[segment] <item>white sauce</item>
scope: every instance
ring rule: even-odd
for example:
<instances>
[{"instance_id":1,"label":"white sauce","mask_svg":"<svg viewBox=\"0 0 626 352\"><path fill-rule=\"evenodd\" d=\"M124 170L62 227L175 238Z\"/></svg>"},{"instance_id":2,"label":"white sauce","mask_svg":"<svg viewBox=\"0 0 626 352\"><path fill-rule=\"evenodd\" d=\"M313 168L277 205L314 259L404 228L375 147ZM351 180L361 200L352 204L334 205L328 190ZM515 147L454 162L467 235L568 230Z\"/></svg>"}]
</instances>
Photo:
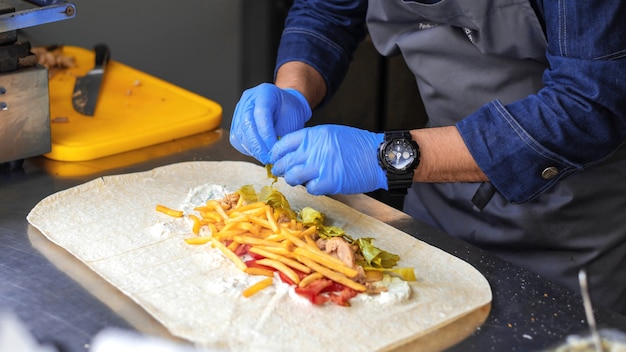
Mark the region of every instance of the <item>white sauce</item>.
<instances>
[{"instance_id":1,"label":"white sauce","mask_svg":"<svg viewBox=\"0 0 626 352\"><path fill-rule=\"evenodd\" d=\"M194 208L196 207L205 205L208 200L215 199L220 199L224 198L227 194L232 193L222 186L213 184L204 184L191 189L190 189L185 199L181 205L181 209L186 215L194 213Z\"/></svg>"},{"instance_id":2,"label":"white sauce","mask_svg":"<svg viewBox=\"0 0 626 352\"><path fill-rule=\"evenodd\" d=\"M376 303L380 305L387 305L399 303L408 300L411 294L411 288L409 283L397 277L393 277L388 275L384 275L382 280L375 283L375 286L382 286L387 287L387 290L376 295L372 295L361 293L352 299L355 300L371 303Z\"/></svg>"}]
</instances>

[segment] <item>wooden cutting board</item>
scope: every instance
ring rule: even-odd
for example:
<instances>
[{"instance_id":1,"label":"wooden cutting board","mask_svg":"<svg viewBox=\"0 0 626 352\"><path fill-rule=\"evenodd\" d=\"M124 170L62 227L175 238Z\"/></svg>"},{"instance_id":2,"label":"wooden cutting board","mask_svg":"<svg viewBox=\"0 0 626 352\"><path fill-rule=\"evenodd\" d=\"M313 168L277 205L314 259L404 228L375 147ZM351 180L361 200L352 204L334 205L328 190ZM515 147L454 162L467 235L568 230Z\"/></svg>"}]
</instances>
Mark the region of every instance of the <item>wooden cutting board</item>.
<instances>
[{"instance_id":1,"label":"wooden cutting board","mask_svg":"<svg viewBox=\"0 0 626 352\"><path fill-rule=\"evenodd\" d=\"M373 237L378 247L399 255L401 267L412 266L418 279L411 284L413 293L408 301L387 305L357 302L348 308L331 305L322 307L302 305L277 288L268 288L249 298L219 288L219 282L240 282L243 288L249 279L231 264L216 261L216 249L186 245L181 234L154 233L154 225L164 220L154 209L156 203L175 207L182 202L191 188L207 183L224 185L235 190L248 183L258 188L271 184L263 167L245 162L189 162L171 165L140 173L103 177L45 198L28 214L28 221L46 237L73 255L131 299L167 328L170 333L200 346L237 351L318 351L322 349L342 351L384 351L396 349L430 337L430 343L420 345L442 348L441 341L431 338L464 338L457 332L472 333L464 324L476 324L475 316L485 319L491 300L491 292L488 282L479 272L467 263L330 198L309 195L303 187L289 187L280 179L275 185L289 200L293 208L311 206L325 213L330 224L338 226L354 237ZM456 334L449 335L451 326L455 326Z\"/></svg>"},{"instance_id":2,"label":"wooden cutting board","mask_svg":"<svg viewBox=\"0 0 626 352\"><path fill-rule=\"evenodd\" d=\"M215 129L221 124L222 108L218 103L114 60L109 61L106 69L95 112L93 117L82 115L74 110L71 101L76 77L85 75L94 65L94 52L79 47L65 46L62 51L63 55L75 58L76 66L57 72L49 81L52 148L45 156L51 159L65 161L79 161L90 160L152 145Z\"/></svg>"}]
</instances>

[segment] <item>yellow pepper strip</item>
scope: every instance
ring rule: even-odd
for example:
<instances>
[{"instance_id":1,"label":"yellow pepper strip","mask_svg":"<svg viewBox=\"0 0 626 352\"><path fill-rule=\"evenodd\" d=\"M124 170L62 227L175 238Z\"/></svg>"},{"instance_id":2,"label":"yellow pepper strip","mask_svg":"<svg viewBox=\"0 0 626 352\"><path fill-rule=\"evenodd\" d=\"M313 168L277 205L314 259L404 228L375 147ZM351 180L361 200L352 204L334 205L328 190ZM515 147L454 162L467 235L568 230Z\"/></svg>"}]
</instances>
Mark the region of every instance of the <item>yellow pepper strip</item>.
<instances>
[{"instance_id":1,"label":"yellow pepper strip","mask_svg":"<svg viewBox=\"0 0 626 352\"><path fill-rule=\"evenodd\" d=\"M247 288L242 292L243 296L247 298L253 295L263 289L272 285L273 281L273 278L268 277L268 278L261 280L253 285Z\"/></svg>"},{"instance_id":2,"label":"yellow pepper strip","mask_svg":"<svg viewBox=\"0 0 626 352\"><path fill-rule=\"evenodd\" d=\"M320 273L324 276L330 279L353 289L359 292L363 292L367 289L365 286L356 282L352 280L340 273L336 272L321 265L305 257L301 256L297 256L298 260L315 271Z\"/></svg>"},{"instance_id":3,"label":"yellow pepper strip","mask_svg":"<svg viewBox=\"0 0 626 352\"><path fill-rule=\"evenodd\" d=\"M178 218L183 217L184 214L183 211L171 209L172 208L170 208L160 204L156 206L156 210L167 215Z\"/></svg>"}]
</instances>

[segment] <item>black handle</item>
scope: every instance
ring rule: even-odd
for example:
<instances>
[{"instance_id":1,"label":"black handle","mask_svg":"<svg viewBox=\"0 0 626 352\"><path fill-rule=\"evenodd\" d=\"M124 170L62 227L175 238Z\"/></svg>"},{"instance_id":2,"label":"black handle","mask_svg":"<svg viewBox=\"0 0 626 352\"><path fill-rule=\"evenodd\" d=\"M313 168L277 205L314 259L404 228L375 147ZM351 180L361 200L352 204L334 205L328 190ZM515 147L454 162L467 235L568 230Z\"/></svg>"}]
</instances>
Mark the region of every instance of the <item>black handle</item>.
<instances>
[{"instance_id":1,"label":"black handle","mask_svg":"<svg viewBox=\"0 0 626 352\"><path fill-rule=\"evenodd\" d=\"M107 45L105 44L99 44L94 47L95 55L95 67L97 68L101 67L104 68L107 64L110 58L110 51Z\"/></svg>"}]
</instances>

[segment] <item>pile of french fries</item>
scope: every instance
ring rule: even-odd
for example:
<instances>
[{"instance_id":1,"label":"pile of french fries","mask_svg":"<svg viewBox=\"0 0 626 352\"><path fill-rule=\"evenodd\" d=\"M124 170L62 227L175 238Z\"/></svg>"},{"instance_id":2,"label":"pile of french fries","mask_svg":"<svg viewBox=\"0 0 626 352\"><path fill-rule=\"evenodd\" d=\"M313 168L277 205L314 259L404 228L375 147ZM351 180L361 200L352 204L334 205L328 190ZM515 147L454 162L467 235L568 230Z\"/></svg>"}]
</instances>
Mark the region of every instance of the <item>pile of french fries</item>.
<instances>
[{"instance_id":1,"label":"pile of french fries","mask_svg":"<svg viewBox=\"0 0 626 352\"><path fill-rule=\"evenodd\" d=\"M248 297L273 284L274 274L272 270L247 265L238 253L241 246L245 246L247 251L263 258L255 261L262 266L275 269L283 274L300 287L305 287L312 282L321 278L327 278L359 292L366 292L366 286L353 280L358 275L358 271L348 266L339 259L319 249L313 238L317 230L315 226L305 227L301 222L294 220L282 221L279 212L275 212L271 206L263 202L245 203L241 196L236 203L208 200L205 205L195 208L196 214L185 215L182 211L169 208L163 205L157 205L156 210L173 217L187 217L193 221L192 231L196 236L185 239L188 244L201 244L210 243L221 251L237 268L250 275L268 276L245 290L242 295ZM301 278L296 270L307 275Z\"/></svg>"}]
</instances>

